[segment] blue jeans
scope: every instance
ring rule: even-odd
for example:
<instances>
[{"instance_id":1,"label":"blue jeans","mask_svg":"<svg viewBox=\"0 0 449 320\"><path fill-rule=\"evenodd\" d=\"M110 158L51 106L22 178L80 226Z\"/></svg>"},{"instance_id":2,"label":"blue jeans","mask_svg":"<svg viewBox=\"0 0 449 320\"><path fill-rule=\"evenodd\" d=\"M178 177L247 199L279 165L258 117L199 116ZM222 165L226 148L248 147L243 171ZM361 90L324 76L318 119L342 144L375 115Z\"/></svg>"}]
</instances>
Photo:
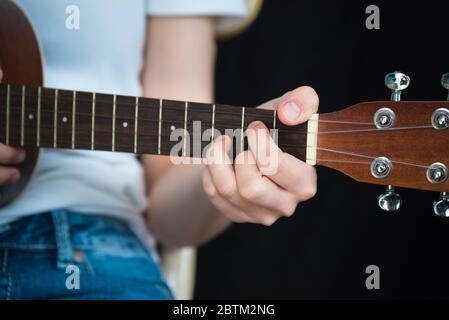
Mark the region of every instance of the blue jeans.
<instances>
[{"instance_id":1,"label":"blue jeans","mask_svg":"<svg viewBox=\"0 0 449 320\"><path fill-rule=\"evenodd\" d=\"M6 225L0 226L0 299L173 299L172 293L163 279L158 265L134 234L123 221L111 218L74 213L61 210L43 214L27 217Z\"/></svg>"}]
</instances>

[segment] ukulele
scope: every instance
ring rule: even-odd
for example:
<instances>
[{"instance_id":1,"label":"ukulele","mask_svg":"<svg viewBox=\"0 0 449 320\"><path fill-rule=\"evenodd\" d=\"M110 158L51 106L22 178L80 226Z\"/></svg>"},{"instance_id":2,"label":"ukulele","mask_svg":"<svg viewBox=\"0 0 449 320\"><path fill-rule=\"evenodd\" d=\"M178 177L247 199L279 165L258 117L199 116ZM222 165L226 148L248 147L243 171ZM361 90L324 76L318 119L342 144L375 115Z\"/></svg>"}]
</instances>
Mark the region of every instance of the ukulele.
<instances>
[{"instance_id":1,"label":"ukulele","mask_svg":"<svg viewBox=\"0 0 449 320\"><path fill-rule=\"evenodd\" d=\"M283 125L277 118L276 111L214 104L206 104L54 89L42 87L44 78L43 65L39 43L30 23L20 8L10 0L2 0L0 4L0 63L5 75L4 83L0 84L0 142L8 145L22 147L27 150L27 159L18 167L21 172L21 179L17 182L0 186L0 207L6 206L18 197L32 177L38 158L40 148L56 148L112 151L141 154L169 155L172 148L179 142L169 138L174 128L183 128L186 133L192 133L195 121L201 121L203 130L210 129L222 132L226 129L239 129L243 132L251 122L258 120L274 131L279 147L284 151L312 165L325 166L339 171L360 182L387 186L385 192L378 197L379 207L386 211L397 211L401 205L401 198L393 186L440 192L440 197L433 203L433 212L442 217L449 217L449 101L401 101L401 92L408 87L411 78L399 72L390 73L385 78L385 84L392 91L391 100L359 103L337 112L313 115L307 123L292 127ZM444 88L449 90L449 73L441 78ZM209 141L200 141L200 150L206 148L214 138L213 133ZM235 143L243 150L246 143L243 138ZM182 150L182 156L192 157L192 150ZM197 143L189 134L189 144Z\"/></svg>"}]
</instances>

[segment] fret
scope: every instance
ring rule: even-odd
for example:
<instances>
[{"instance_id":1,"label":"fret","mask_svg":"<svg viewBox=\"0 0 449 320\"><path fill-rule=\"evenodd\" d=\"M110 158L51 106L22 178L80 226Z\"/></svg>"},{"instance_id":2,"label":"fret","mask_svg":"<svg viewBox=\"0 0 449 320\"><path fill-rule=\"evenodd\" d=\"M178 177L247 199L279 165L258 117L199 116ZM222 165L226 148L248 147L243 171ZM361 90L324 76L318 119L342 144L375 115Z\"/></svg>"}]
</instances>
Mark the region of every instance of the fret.
<instances>
[{"instance_id":1,"label":"fret","mask_svg":"<svg viewBox=\"0 0 449 320\"><path fill-rule=\"evenodd\" d=\"M113 130L112 126L113 108L113 97L112 95L96 93L96 98L95 123L95 150L112 151L112 143L111 134Z\"/></svg>"},{"instance_id":2,"label":"fret","mask_svg":"<svg viewBox=\"0 0 449 320\"><path fill-rule=\"evenodd\" d=\"M40 114L38 122L39 132L39 147L54 147L54 120L55 116L54 103L55 90L45 88L41 88L41 92L40 101L41 101L39 114Z\"/></svg>"},{"instance_id":3,"label":"fret","mask_svg":"<svg viewBox=\"0 0 449 320\"><path fill-rule=\"evenodd\" d=\"M138 138L138 125L139 107L139 97L136 97L135 100L135 117L134 122L135 120L134 127L134 153L137 153L137 145L138 141L137 136Z\"/></svg>"},{"instance_id":4,"label":"fret","mask_svg":"<svg viewBox=\"0 0 449 320\"><path fill-rule=\"evenodd\" d=\"M58 148L64 148L68 149L72 148L72 133L75 130L72 130L73 124L72 115L73 117L73 91L63 90L59 90L57 98L58 110L57 117L58 115L57 124L57 136Z\"/></svg>"},{"instance_id":5,"label":"fret","mask_svg":"<svg viewBox=\"0 0 449 320\"><path fill-rule=\"evenodd\" d=\"M91 126L91 150L94 150L95 148L95 116L96 98L96 93L92 93L92 107Z\"/></svg>"},{"instance_id":6,"label":"fret","mask_svg":"<svg viewBox=\"0 0 449 320\"><path fill-rule=\"evenodd\" d=\"M163 101L164 100L160 99L159 110L158 131L158 155L162 154L161 153L161 142L162 124L162 109Z\"/></svg>"},{"instance_id":7,"label":"fret","mask_svg":"<svg viewBox=\"0 0 449 320\"><path fill-rule=\"evenodd\" d=\"M186 154L195 158L201 158L203 154L203 150L210 144L213 133L211 126L211 122L214 122L213 109L214 109L213 105L201 103L189 103L189 109L187 123L187 131L190 135L190 139L187 139L189 146L187 149L188 153ZM212 112L210 111L212 106ZM204 134L208 132L208 135Z\"/></svg>"},{"instance_id":8,"label":"fret","mask_svg":"<svg viewBox=\"0 0 449 320\"><path fill-rule=\"evenodd\" d=\"M92 121L95 119L93 113L93 93L83 92L77 91L76 96L76 112L72 120L75 119L73 127L73 131L75 132L74 139L75 149L93 150L91 146L96 147L92 145Z\"/></svg>"},{"instance_id":9,"label":"fret","mask_svg":"<svg viewBox=\"0 0 449 320\"><path fill-rule=\"evenodd\" d=\"M215 113L215 123L214 128L222 135L226 134L232 138L233 146L232 153L234 158L237 153L238 153L241 139L240 138L240 132L242 116L242 111L238 108L226 105L218 105L217 103ZM217 138L217 136L214 137Z\"/></svg>"},{"instance_id":10,"label":"fret","mask_svg":"<svg viewBox=\"0 0 449 320\"><path fill-rule=\"evenodd\" d=\"M28 86L24 98L24 141L26 145L35 147L38 146L39 139L40 133L38 129L38 122L40 115L38 115L40 112L40 96L39 91L41 90L37 87L32 87ZM15 95L14 107L21 105L21 89L17 88L18 89ZM22 111L21 108L17 108L15 112L14 119L19 120L21 124ZM14 134L17 138L16 143L18 143L21 139L21 133L18 129Z\"/></svg>"},{"instance_id":11,"label":"fret","mask_svg":"<svg viewBox=\"0 0 449 320\"><path fill-rule=\"evenodd\" d=\"M115 151L115 139L116 115L116 109L117 99L116 95L113 95L113 109L112 126L112 151Z\"/></svg>"},{"instance_id":12,"label":"fret","mask_svg":"<svg viewBox=\"0 0 449 320\"><path fill-rule=\"evenodd\" d=\"M211 133L211 142L214 143L215 137L215 110L216 106L214 103L212 106L212 124L211 128L212 132Z\"/></svg>"},{"instance_id":13,"label":"fret","mask_svg":"<svg viewBox=\"0 0 449 320\"><path fill-rule=\"evenodd\" d=\"M9 138L10 132L10 103L11 87L8 83L7 87L6 104L6 144L10 144L10 136Z\"/></svg>"},{"instance_id":14,"label":"fret","mask_svg":"<svg viewBox=\"0 0 449 320\"><path fill-rule=\"evenodd\" d=\"M136 132L135 127L136 119L135 115L136 107L136 98L132 97L124 96L117 96L116 100L115 123L115 128L112 130L115 131L114 145L113 147L115 151L126 152L134 152L136 145Z\"/></svg>"},{"instance_id":15,"label":"fret","mask_svg":"<svg viewBox=\"0 0 449 320\"><path fill-rule=\"evenodd\" d=\"M275 142L276 144L277 142L277 130L276 126L277 118L277 110L275 109L273 113L273 117L272 134L271 133L272 138Z\"/></svg>"},{"instance_id":16,"label":"fret","mask_svg":"<svg viewBox=\"0 0 449 320\"><path fill-rule=\"evenodd\" d=\"M252 108L246 108L245 111L245 115L244 128L247 128L250 124L251 123L255 121L259 121L263 123L268 129L269 131L273 126L273 112L272 110L268 110ZM244 150L248 150L248 144L247 139L245 139L244 144Z\"/></svg>"},{"instance_id":17,"label":"fret","mask_svg":"<svg viewBox=\"0 0 449 320\"><path fill-rule=\"evenodd\" d=\"M161 133L158 137L161 137L161 145L160 154L165 155L170 155L174 146L176 146L178 150L174 150L177 156L183 156L184 151L187 155L187 150L191 145L187 146L187 139L184 139L184 135L187 138L186 134L187 132L183 130L184 126L187 122L186 117L186 109L185 102L178 101L164 100L163 111L161 119L162 126ZM172 134L176 129L176 139L171 139ZM184 149L184 142L186 147Z\"/></svg>"},{"instance_id":18,"label":"fret","mask_svg":"<svg viewBox=\"0 0 449 320\"><path fill-rule=\"evenodd\" d=\"M4 112L5 110L4 119L5 121L2 127L3 128L9 127L5 131L5 138L4 143L8 139L8 144L14 146L20 146L21 140L21 116L22 94L22 86L14 85L9 85L9 100L5 105ZM8 90L7 86L5 86L5 94Z\"/></svg>"},{"instance_id":19,"label":"fret","mask_svg":"<svg viewBox=\"0 0 449 320\"><path fill-rule=\"evenodd\" d=\"M244 151L244 146L245 126L245 107L242 107L241 125L240 138L240 152Z\"/></svg>"},{"instance_id":20,"label":"fret","mask_svg":"<svg viewBox=\"0 0 449 320\"><path fill-rule=\"evenodd\" d=\"M159 154L160 146L159 138L161 135L159 129L159 118L161 102L159 99L139 98L138 100L137 119L134 124L137 124L138 131L136 128L137 136L136 153L141 154Z\"/></svg>"},{"instance_id":21,"label":"fret","mask_svg":"<svg viewBox=\"0 0 449 320\"><path fill-rule=\"evenodd\" d=\"M276 128L278 131L278 144L281 150L294 156L300 159L305 160L305 154L306 150L305 146L303 147L298 147L298 143L306 144L307 123L294 126L287 126L277 119L276 122Z\"/></svg>"},{"instance_id":22,"label":"fret","mask_svg":"<svg viewBox=\"0 0 449 320\"><path fill-rule=\"evenodd\" d=\"M71 145L72 149L75 149L75 136L76 118L76 100L77 92L75 91L73 91L73 95L72 110L72 126L71 131L72 129L71 140Z\"/></svg>"},{"instance_id":23,"label":"fret","mask_svg":"<svg viewBox=\"0 0 449 320\"><path fill-rule=\"evenodd\" d=\"M41 101L42 89L39 85L38 90L37 109L37 116L36 135L36 146L39 147L40 147L40 135L41 117Z\"/></svg>"},{"instance_id":24,"label":"fret","mask_svg":"<svg viewBox=\"0 0 449 320\"><path fill-rule=\"evenodd\" d=\"M25 121L25 103L26 87L24 84L22 87L21 107L21 141L20 145L23 146L24 146L25 142L25 135L24 131Z\"/></svg>"},{"instance_id":25,"label":"fret","mask_svg":"<svg viewBox=\"0 0 449 320\"><path fill-rule=\"evenodd\" d=\"M184 122L184 128L183 145L183 149L182 153L184 157L187 155L187 126L188 108L188 102L185 102ZM189 145L190 147L190 144ZM190 152L189 153L190 155Z\"/></svg>"},{"instance_id":26,"label":"fret","mask_svg":"<svg viewBox=\"0 0 449 320\"><path fill-rule=\"evenodd\" d=\"M7 85L5 84L0 83L0 142L2 143L6 143L6 129L5 131L6 125L6 109L7 101L6 103L7 97Z\"/></svg>"},{"instance_id":27,"label":"fret","mask_svg":"<svg viewBox=\"0 0 449 320\"><path fill-rule=\"evenodd\" d=\"M53 147L56 148L57 148L57 137L58 119L58 89L55 89L54 94L54 120L53 125L54 129L53 134Z\"/></svg>"}]
</instances>

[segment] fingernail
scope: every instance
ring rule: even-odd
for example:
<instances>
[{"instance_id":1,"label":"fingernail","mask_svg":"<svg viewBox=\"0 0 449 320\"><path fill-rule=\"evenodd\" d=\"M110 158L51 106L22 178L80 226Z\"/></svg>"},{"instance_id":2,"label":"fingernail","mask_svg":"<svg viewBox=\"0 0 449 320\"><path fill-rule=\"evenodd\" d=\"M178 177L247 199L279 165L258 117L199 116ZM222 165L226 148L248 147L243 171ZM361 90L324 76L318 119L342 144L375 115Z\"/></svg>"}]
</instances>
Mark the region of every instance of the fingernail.
<instances>
[{"instance_id":1,"label":"fingernail","mask_svg":"<svg viewBox=\"0 0 449 320\"><path fill-rule=\"evenodd\" d=\"M294 121L298 120L301 114L301 109L296 103L292 102L289 102L285 104L284 109L284 113L289 119Z\"/></svg>"}]
</instances>

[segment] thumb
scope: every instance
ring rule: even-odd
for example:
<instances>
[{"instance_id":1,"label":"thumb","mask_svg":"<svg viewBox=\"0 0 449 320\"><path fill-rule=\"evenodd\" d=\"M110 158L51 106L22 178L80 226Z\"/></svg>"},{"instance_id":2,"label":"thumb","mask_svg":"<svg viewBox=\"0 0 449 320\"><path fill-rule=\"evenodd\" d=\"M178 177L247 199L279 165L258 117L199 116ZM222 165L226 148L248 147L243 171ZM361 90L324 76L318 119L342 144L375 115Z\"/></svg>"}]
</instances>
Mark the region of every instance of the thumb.
<instances>
[{"instance_id":1,"label":"thumb","mask_svg":"<svg viewBox=\"0 0 449 320\"><path fill-rule=\"evenodd\" d=\"M259 107L263 109L270 109L272 110L277 109L277 113L280 120L283 124L293 126L307 121L311 116L313 114L317 112L319 103L319 99L317 94L313 88L307 86L303 86L287 93L281 97L268 102Z\"/></svg>"}]
</instances>

